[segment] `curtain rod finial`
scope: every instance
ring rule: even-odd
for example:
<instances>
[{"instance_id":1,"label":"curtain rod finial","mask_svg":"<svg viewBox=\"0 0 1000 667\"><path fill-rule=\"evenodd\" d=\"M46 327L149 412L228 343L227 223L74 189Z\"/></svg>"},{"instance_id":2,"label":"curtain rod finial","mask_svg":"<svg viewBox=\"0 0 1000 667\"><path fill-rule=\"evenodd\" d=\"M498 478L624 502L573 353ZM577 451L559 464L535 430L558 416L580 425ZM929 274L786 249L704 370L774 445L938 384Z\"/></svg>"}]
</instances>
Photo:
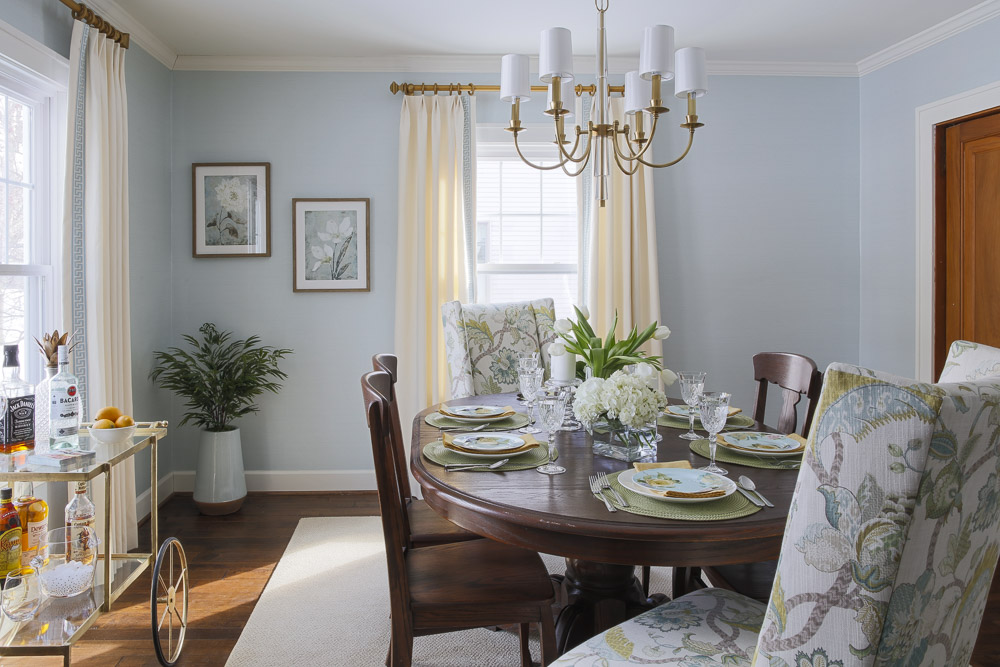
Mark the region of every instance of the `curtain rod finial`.
<instances>
[{"instance_id":1,"label":"curtain rod finial","mask_svg":"<svg viewBox=\"0 0 1000 667\"><path fill-rule=\"evenodd\" d=\"M399 84L395 82L392 82L389 87L390 92L395 95L399 92L400 88Z\"/></svg>"}]
</instances>

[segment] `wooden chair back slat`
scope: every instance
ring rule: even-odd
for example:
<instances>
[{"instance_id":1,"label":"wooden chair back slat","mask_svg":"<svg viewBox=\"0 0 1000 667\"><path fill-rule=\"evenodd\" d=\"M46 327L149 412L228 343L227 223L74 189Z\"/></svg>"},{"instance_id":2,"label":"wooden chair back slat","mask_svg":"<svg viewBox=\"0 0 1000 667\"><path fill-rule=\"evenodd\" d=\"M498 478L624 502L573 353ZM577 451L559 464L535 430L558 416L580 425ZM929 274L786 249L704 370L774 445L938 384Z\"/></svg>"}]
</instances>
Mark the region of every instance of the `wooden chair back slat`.
<instances>
[{"instance_id":1,"label":"wooden chair back slat","mask_svg":"<svg viewBox=\"0 0 1000 667\"><path fill-rule=\"evenodd\" d=\"M409 585L405 561L405 550L409 542L405 505L400 500L398 480L399 473L393 452L394 448L389 423L389 402L387 396L391 388L391 382L388 372L374 371L364 375L361 380L367 420L371 436L374 464L387 558L391 607L394 623L399 622L412 633L412 616L409 603Z\"/></svg>"},{"instance_id":2,"label":"wooden chair back slat","mask_svg":"<svg viewBox=\"0 0 1000 667\"><path fill-rule=\"evenodd\" d=\"M401 426L396 390L398 361L396 355L385 353L372 356L373 370L385 372L390 376L389 399L389 409L390 425L394 442L394 454L398 468L401 472L399 479L400 494L404 502L408 501L412 495L406 461L406 448Z\"/></svg>"},{"instance_id":3,"label":"wooden chair back slat","mask_svg":"<svg viewBox=\"0 0 1000 667\"><path fill-rule=\"evenodd\" d=\"M775 384L782 389L783 400L776 429L784 433L795 433L798 419L797 407L803 395L808 400L806 415L798 432L803 436L807 435L812 421L822 384L822 374L812 359L800 354L779 352L767 352L753 355L754 379L758 384L753 413L754 418L763 424L769 384Z\"/></svg>"}]
</instances>

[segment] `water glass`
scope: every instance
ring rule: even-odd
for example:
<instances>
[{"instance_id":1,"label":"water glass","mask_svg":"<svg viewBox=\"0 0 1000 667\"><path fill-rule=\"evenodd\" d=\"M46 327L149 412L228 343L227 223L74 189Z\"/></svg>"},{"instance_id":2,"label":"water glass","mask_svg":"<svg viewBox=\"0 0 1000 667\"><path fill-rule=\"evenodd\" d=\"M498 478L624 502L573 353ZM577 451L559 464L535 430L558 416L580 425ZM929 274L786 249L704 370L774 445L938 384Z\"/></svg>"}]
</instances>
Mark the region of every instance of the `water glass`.
<instances>
[{"instance_id":1,"label":"water glass","mask_svg":"<svg viewBox=\"0 0 1000 667\"><path fill-rule=\"evenodd\" d=\"M528 353L521 353L518 357L518 370L519 374L523 372L537 369L539 364L539 354L536 352L532 352ZM521 397L518 401L522 404L527 404L531 401L521 392Z\"/></svg>"},{"instance_id":2,"label":"water glass","mask_svg":"<svg viewBox=\"0 0 1000 667\"><path fill-rule=\"evenodd\" d=\"M695 415L694 410L698 405L703 392L705 380L707 375L705 372L679 372L678 377L681 390L682 398L689 407L689 431L679 436L680 438L688 440L696 440L702 437L694 431L694 425Z\"/></svg>"},{"instance_id":3,"label":"water glass","mask_svg":"<svg viewBox=\"0 0 1000 667\"><path fill-rule=\"evenodd\" d=\"M557 454L553 441L565 417L565 409L568 392L562 388L551 387L539 390L535 396L538 404L539 418L543 426L548 433L548 443L549 461L535 469L539 472L551 475L564 473L566 468L552 463L553 459Z\"/></svg>"},{"instance_id":4,"label":"water glass","mask_svg":"<svg viewBox=\"0 0 1000 667\"><path fill-rule=\"evenodd\" d=\"M42 595L39 585L37 570L30 568L19 568L11 571L7 574L0 597L0 607L5 615L16 622L27 621L34 617L42 600Z\"/></svg>"},{"instance_id":5,"label":"water glass","mask_svg":"<svg viewBox=\"0 0 1000 667\"><path fill-rule=\"evenodd\" d=\"M731 394L724 392L707 392L702 394L699 409L703 427L709 432L710 464L699 469L722 475L727 475L728 471L718 466L715 461L716 451L718 443L717 436L724 426L728 417L729 405Z\"/></svg>"},{"instance_id":6,"label":"water glass","mask_svg":"<svg viewBox=\"0 0 1000 667\"><path fill-rule=\"evenodd\" d=\"M519 372L519 385L520 391L528 406L528 412L529 424L519 430L519 432L529 434L540 433L541 430L534 426L532 416L535 403L536 394L541 387L544 368L537 368L532 370L524 370Z\"/></svg>"}]
</instances>

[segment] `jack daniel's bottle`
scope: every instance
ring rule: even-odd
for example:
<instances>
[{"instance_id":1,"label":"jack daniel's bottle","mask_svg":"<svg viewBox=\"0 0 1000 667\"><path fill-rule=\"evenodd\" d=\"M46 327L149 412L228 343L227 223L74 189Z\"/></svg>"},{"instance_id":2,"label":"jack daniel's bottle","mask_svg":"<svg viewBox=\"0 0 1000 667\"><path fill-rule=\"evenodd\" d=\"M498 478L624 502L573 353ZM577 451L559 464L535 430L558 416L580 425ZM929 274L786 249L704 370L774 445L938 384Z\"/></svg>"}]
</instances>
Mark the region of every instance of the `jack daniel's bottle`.
<instances>
[{"instance_id":1,"label":"jack daniel's bottle","mask_svg":"<svg viewBox=\"0 0 1000 667\"><path fill-rule=\"evenodd\" d=\"M7 406L0 421L0 453L5 454L34 449L35 443L34 420L35 407L34 388L20 377L20 371L18 355L19 349L17 345L4 345L4 353L3 372L4 378L2 390L7 400Z\"/></svg>"}]
</instances>

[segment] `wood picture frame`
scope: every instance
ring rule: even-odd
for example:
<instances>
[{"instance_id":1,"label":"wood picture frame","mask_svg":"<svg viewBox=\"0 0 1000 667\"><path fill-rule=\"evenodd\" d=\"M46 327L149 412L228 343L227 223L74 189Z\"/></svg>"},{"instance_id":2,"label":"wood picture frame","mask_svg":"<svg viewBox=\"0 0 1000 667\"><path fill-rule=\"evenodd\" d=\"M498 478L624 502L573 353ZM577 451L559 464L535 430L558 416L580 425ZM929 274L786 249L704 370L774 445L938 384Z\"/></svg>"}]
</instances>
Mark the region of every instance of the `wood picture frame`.
<instances>
[{"instance_id":1,"label":"wood picture frame","mask_svg":"<svg viewBox=\"0 0 1000 667\"><path fill-rule=\"evenodd\" d=\"M370 291L370 198L296 198L292 200L293 240L293 292L325 292Z\"/></svg>"},{"instance_id":2,"label":"wood picture frame","mask_svg":"<svg viewBox=\"0 0 1000 667\"><path fill-rule=\"evenodd\" d=\"M252 163L192 163L192 255L196 258L254 257L271 257L270 195L270 162L256 162Z\"/></svg>"}]
</instances>

